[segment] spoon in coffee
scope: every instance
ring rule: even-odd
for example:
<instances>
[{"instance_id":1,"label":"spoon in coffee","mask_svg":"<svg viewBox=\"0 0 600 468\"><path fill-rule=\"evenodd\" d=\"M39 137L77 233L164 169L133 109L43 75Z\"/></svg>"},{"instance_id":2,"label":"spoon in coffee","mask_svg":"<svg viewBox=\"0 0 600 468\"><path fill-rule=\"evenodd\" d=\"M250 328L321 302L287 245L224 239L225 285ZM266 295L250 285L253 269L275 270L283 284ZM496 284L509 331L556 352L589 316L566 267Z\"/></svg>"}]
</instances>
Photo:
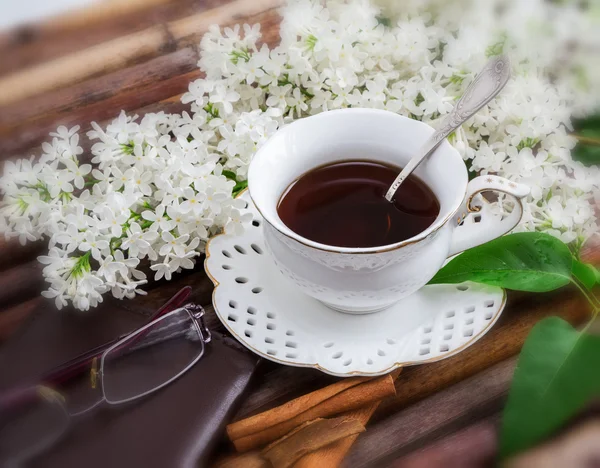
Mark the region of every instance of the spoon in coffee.
<instances>
[{"instance_id":1,"label":"spoon in coffee","mask_svg":"<svg viewBox=\"0 0 600 468\"><path fill-rule=\"evenodd\" d=\"M411 159L391 185L385 196L388 201L392 202L395 193L404 181L443 141L447 137L488 103L503 89L510 77L510 63L508 57L503 54L488 61L484 67L467 89L452 111L445 117L441 125L420 149L417 154Z\"/></svg>"}]
</instances>

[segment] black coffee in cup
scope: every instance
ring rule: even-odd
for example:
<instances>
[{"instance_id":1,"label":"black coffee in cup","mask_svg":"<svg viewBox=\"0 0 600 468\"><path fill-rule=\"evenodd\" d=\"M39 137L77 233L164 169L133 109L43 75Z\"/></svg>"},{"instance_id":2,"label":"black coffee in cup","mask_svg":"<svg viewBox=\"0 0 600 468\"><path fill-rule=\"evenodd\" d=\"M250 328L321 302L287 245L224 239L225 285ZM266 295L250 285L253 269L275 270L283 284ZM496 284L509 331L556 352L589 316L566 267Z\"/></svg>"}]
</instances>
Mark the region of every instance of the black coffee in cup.
<instances>
[{"instance_id":1,"label":"black coffee in cup","mask_svg":"<svg viewBox=\"0 0 600 468\"><path fill-rule=\"evenodd\" d=\"M440 210L439 202L430 188L415 175L410 175L397 190L393 204L383 197L401 168L374 161L358 160L348 160L320 166L306 173L292 183L283 194L277 208L280 219L294 232L315 242L338 247L361 248L376 247L392 244L408 239L427 229L436 219Z\"/></svg>"}]
</instances>

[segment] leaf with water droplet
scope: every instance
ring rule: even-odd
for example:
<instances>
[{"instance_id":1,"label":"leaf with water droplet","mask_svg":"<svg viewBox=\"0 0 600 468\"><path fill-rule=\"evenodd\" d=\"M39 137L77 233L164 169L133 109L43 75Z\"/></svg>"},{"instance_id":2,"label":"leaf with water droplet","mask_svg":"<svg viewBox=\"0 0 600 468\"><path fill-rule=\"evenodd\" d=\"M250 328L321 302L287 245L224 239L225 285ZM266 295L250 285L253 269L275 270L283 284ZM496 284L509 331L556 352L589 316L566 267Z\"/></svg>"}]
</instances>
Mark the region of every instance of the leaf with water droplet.
<instances>
[{"instance_id":1,"label":"leaf with water droplet","mask_svg":"<svg viewBox=\"0 0 600 468\"><path fill-rule=\"evenodd\" d=\"M532 232L508 235L468 250L452 260L440 270L430 282L430 284L459 283L470 281L517 290L533 292L546 292L562 287L571 281L573 259L569 248L558 239L548 234Z\"/></svg>"}]
</instances>

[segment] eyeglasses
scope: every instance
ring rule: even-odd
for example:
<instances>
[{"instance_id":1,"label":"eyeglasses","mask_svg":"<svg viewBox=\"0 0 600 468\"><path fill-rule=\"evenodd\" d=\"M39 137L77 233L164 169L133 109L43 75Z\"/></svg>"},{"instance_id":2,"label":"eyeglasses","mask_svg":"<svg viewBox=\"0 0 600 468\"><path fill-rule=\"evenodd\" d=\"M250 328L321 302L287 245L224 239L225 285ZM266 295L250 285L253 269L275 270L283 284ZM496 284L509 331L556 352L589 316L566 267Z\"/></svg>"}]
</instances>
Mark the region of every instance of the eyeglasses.
<instances>
[{"instance_id":1,"label":"eyeglasses","mask_svg":"<svg viewBox=\"0 0 600 468\"><path fill-rule=\"evenodd\" d=\"M103 404L116 405L127 403L145 397L172 383L193 367L203 356L206 343L210 342L211 335L203 320L204 312L203 307L189 303L154 320L111 345L100 356L92 358L91 385L97 395L97 400L82 411L69 412L64 396L46 386L33 386L13 394L2 402L4 407L0 415L0 465L16 466L49 448L68 430L71 417L79 416Z\"/></svg>"}]
</instances>

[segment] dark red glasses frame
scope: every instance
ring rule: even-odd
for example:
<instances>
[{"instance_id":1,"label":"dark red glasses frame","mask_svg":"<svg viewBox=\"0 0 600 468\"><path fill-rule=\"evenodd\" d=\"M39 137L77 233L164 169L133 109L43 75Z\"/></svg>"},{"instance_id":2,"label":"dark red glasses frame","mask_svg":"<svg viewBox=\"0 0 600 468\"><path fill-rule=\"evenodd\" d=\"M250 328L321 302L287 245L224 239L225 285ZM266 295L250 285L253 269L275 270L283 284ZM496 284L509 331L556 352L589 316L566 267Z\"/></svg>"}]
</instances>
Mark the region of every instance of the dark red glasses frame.
<instances>
[{"instance_id":1,"label":"dark red glasses frame","mask_svg":"<svg viewBox=\"0 0 600 468\"><path fill-rule=\"evenodd\" d=\"M115 344L135 331L134 330L118 337L108 342L89 350L43 374L35 385L31 386L14 389L0 396L0 408L10 407L15 404L20 404L24 403L36 394L38 385L57 386L66 383L90 369L94 359L101 357L105 351ZM183 306L191 294L193 288L186 286L178 292L166 303L152 315L142 327L156 319ZM144 334L142 333L135 340L143 338Z\"/></svg>"}]
</instances>

